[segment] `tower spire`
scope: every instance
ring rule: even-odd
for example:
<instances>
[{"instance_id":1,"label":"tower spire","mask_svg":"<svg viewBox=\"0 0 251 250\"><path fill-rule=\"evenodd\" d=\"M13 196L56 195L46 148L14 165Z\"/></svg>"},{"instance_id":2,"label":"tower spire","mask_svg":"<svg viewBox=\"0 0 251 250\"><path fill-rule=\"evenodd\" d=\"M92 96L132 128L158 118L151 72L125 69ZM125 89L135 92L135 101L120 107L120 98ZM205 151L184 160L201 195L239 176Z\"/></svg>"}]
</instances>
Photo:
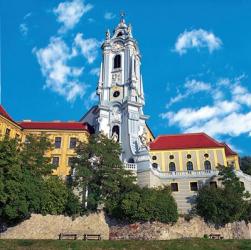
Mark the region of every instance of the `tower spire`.
<instances>
[{"instance_id":1,"label":"tower spire","mask_svg":"<svg viewBox=\"0 0 251 250\"><path fill-rule=\"evenodd\" d=\"M121 19L120 20L121 23L125 23L125 12L123 11L121 11L120 14Z\"/></svg>"}]
</instances>

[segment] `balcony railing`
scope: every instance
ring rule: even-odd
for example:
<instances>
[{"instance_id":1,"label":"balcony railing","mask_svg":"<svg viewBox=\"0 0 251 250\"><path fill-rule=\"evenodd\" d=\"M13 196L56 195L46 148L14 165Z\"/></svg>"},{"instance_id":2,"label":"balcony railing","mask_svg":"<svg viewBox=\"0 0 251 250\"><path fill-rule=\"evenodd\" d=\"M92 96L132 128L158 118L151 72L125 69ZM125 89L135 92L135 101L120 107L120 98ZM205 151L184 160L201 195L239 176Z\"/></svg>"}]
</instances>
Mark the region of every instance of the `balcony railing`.
<instances>
[{"instance_id":1,"label":"balcony railing","mask_svg":"<svg viewBox=\"0 0 251 250\"><path fill-rule=\"evenodd\" d=\"M137 164L135 163L126 163L125 162L124 167L126 170L137 171Z\"/></svg>"},{"instance_id":2,"label":"balcony railing","mask_svg":"<svg viewBox=\"0 0 251 250\"><path fill-rule=\"evenodd\" d=\"M152 170L154 174L155 175L161 178L172 178L193 177L210 177L218 174L219 171L215 170L202 170L184 171L177 171L161 172L157 170L153 169Z\"/></svg>"}]
</instances>

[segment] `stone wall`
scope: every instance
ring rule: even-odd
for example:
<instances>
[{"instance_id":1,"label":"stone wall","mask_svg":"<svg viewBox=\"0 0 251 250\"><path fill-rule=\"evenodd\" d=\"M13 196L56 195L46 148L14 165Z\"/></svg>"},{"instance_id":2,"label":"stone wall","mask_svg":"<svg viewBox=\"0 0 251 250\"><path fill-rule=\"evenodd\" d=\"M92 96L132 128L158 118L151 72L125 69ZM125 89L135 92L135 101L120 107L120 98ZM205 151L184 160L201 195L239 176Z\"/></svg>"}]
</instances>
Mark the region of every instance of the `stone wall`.
<instances>
[{"instance_id":1,"label":"stone wall","mask_svg":"<svg viewBox=\"0 0 251 250\"><path fill-rule=\"evenodd\" d=\"M102 239L109 239L109 228L107 222L106 224L104 213L100 212L87 216L79 217L74 220L70 217L66 217L62 215L57 216L49 215L44 216L42 215L33 214L30 219L29 219L14 227L10 228L5 232L0 235L0 239L58 239L60 233L76 233L81 236L86 233L89 234L101 234Z\"/></svg>"},{"instance_id":2,"label":"stone wall","mask_svg":"<svg viewBox=\"0 0 251 250\"><path fill-rule=\"evenodd\" d=\"M239 222L228 224L223 228L216 229L216 228L205 223L201 218L196 217L187 222L184 218L179 218L178 222L173 225L155 222L128 224L119 224L115 221L107 219L102 211L88 216L79 217L74 220L70 217L49 215L45 216L32 214L31 218L14 227L10 228L5 232L0 235L0 239L58 239L58 235L61 233L76 233L80 236L86 233L93 234L101 234L102 239L109 239L113 240L128 239L138 240L142 239L147 240L165 240L183 238L197 237L202 238L205 234L218 233L226 239L251 239L251 224L247 224L244 222Z\"/></svg>"},{"instance_id":3,"label":"stone wall","mask_svg":"<svg viewBox=\"0 0 251 250\"><path fill-rule=\"evenodd\" d=\"M134 240L167 240L171 239L184 238L197 237L202 238L206 234L217 233L224 237L224 239L251 239L251 224L247 224L244 222L240 222L228 224L223 228L216 229L215 227L207 225L201 218L197 217L187 221L183 218L179 218L178 222L174 225L170 225L162 223L155 222L151 223L138 223L126 225L118 225L110 227L110 239L115 240L127 239Z\"/></svg>"}]
</instances>

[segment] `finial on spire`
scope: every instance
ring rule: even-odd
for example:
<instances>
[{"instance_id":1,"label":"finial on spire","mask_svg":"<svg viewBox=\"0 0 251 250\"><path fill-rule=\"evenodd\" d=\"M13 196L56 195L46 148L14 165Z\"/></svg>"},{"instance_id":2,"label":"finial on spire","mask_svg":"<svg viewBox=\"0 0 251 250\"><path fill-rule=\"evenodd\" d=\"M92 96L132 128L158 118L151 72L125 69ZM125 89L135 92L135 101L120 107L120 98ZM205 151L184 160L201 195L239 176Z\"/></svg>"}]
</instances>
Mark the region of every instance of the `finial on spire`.
<instances>
[{"instance_id":1,"label":"finial on spire","mask_svg":"<svg viewBox=\"0 0 251 250\"><path fill-rule=\"evenodd\" d=\"M124 17L125 17L125 13L126 12L122 11L120 13L121 18L120 22L123 23L125 22Z\"/></svg>"}]
</instances>

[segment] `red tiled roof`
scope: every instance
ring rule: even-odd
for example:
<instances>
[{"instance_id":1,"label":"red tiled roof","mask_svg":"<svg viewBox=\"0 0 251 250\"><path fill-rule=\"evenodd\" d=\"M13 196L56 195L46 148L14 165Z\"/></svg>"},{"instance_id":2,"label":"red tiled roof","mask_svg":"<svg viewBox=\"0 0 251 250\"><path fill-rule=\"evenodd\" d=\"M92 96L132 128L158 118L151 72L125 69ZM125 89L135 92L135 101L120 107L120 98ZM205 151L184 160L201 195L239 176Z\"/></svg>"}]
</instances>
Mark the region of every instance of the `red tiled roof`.
<instances>
[{"instance_id":1,"label":"red tiled roof","mask_svg":"<svg viewBox=\"0 0 251 250\"><path fill-rule=\"evenodd\" d=\"M187 134L167 135L163 135L159 136L151 143L150 144L150 149L153 150L165 150L182 149L203 148L211 148L224 147L223 145L204 133L190 133L192 134Z\"/></svg>"},{"instance_id":2,"label":"red tiled roof","mask_svg":"<svg viewBox=\"0 0 251 250\"><path fill-rule=\"evenodd\" d=\"M226 157L227 156L228 156L239 155L231 149L226 143L222 143L222 144L225 148Z\"/></svg>"},{"instance_id":3,"label":"red tiled roof","mask_svg":"<svg viewBox=\"0 0 251 250\"><path fill-rule=\"evenodd\" d=\"M10 120L13 121L12 119L3 107L4 106L0 105L0 115L1 115Z\"/></svg>"},{"instance_id":4,"label":"red tiled roof","mask_svg":"<svg viewBox=\"0 0 251 250\"><path fill-rule=\"evenodd\" d=\"M18 124L24 129L32 129L51 130L79 130L77 131L84 130L89 131L89 126L87 123L75 122L19 122Z\"/></svg>"}]
</instances>

